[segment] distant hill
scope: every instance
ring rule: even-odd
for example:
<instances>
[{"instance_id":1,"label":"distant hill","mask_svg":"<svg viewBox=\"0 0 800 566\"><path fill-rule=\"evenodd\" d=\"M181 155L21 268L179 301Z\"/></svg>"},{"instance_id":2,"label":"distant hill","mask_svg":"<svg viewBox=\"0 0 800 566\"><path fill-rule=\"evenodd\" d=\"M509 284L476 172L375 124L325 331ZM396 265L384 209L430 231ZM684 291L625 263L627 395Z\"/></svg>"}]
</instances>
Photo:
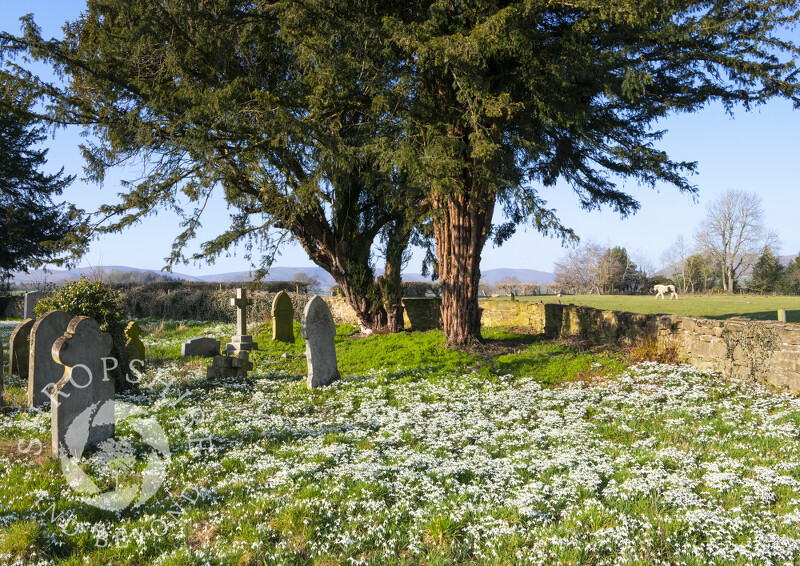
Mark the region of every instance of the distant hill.
<instances>
[{"instance_id":1,"label":"distant hill","mask_svg":"<svg viewBox=\"0 0 800 566\"><path fill-rule=\"evenodd\" d=\"M78 279L82 276L93 278L100 272L107 275L113 272L118 271L125 273L131 272L140 273L151 273L188 281L202 281L197 277L179 273L170 273L159 270L143 269L126 266L104 266L102 267L84 267L67 270L47 270L46 274L42 269L31 270L27 273L18 271L12 272L11 271L13 282L18 283L41 282L45 281L58 283L74 279Z\"/></svg>"},{"instance_id":2,"label":"distant hill","mask_svg":"<svg viewBox=\"0 0 800 566\"><path fill-rule=\"evenodd\" d=\"M520 283L533 284L540 284L544 285L554 283L556 278L553 273L529 269L503 268L495 268L497 269L481 270L482 279L493 285L497 283L505 277L516 277Z\"/></svg>"},{"instance_id":3,"label":"distant hill","mask_svg":"<svg viewBox=\"0 0 800 566\"><path fill-rule=\"evenodd\" d=\"M252 271L244 271L216 274L188 275L180 273L170 273L159 270L152 270L123 266L104 266L100 268L85 267L68 270L48 270L47 274L40 270L32 270L28 273L20 272L12 272L14 283L49 282L59 283L70 280L78 279L82 276L95 277L101 271L105 276L115 271L143 273L151 272L157 275L161 275L187 281L212 282L229 282L248 281L252 279ZM548 284L555 281L552 273L528 269L499 268L482 271L482 279L493 285L506 277L516 277L520 283L529 283ZM269 281L291 281L299 272L318 277L321 287L324 289L336 284L330 274L318 267L272 267L264 280ZM424 277L418 273L403 273L404 281L430 281L430 277Z\"/></svg>"}]
</instances>

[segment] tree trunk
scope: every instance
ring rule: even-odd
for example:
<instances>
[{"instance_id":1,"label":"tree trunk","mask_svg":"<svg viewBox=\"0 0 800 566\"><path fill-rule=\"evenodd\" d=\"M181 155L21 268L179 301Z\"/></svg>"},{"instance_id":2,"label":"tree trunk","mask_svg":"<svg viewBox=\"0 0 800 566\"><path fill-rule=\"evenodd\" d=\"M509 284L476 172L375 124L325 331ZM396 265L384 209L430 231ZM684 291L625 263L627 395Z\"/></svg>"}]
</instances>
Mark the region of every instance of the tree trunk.
<instances>
[{"instance_id":1,"label":"tree trunk","mask_svg":"<svg viewBox=\"0 0 800 566\"><path fill-rule=\"evenodd\" d=\"M383 299L383 303L387 319L387 330L392 333L401 332L404 326L402 299L403 295L401 273L404 255L408 245L411 233L410 229L400 220L395 220L388 230L385 257L385 275L377 279Z\"/></svg>"},{"instance_id":2,"label":"tree trunk","mask_svg":"<svg viewBox=\"0 0 800 566\"><path fill-rule=\"evenodd\" d=\"M380 293L376 281L365 287L355 284L354 280L341 273L332 274L333 278L341 288L345 299L355 312L359 326L362 331L370 330L374 332L384 332L387 327L387 313L380 301L375 299L375 295Z\"/></svg>"},{"instance_id":3,"label":"tree trunk","mask_svg":"<svg viewBox=\"0 0 800 566\"><path fill-rule=\"evenodd\" d=\"M490 229L495 197L472 193L468 187L463 193L453 192L433 198L434 214L434 232L436 243L439 275L441 282L442 301L441 312L444 332L449 345L462 345L481 339L480 329L481 311L478 304L478 293L480 277L480 257Z\"/></svg>"}]
</instances>

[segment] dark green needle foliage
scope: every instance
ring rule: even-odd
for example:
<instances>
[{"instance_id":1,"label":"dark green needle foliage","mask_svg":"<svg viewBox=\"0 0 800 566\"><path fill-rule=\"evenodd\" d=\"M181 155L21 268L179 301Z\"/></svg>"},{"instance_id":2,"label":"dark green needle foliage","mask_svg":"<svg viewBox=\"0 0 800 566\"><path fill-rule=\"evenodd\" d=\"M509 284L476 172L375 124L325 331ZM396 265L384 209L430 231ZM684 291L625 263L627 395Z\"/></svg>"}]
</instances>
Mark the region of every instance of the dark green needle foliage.
<instances>
[{"instance_id":1,"label":"dark green needle foliage","mask_svg":"<svg viewBox=\"0 0 800 566\"><path fill-rule=\"evenodd\" d=\"M385 90L394 78L381 39L362 21L381 17L353 3L266 4L237 0L140 2L91 0L80 18L66 25L64 40L44 40L30 17L22 38L5 37L8 52L20 51L51 62L65 80L66 87L41 82L17 66L18 78L53 103L49 117L56 122L82 125L97 138L83 148L89 177L101 182L108 169L120 163L137 163L145 174L129 181L119 203L101 207L83 226L84 241L93 234L118 231L162 209L175 209L185 218L167 263L189 260L211 261L241 242L249 257L266 269L286 238L299 241L312 260L332 275L366 327L396 330L401 327L400 270L419 209L413 184L390 164L380 159L385 147L395 143L400 130L386 107ZM229 229L201 245L201 252L185 258L185 245L196 236L203 215L225 213L210 206L214 190L224 195L231 221ZM385 276L378 278L374 270L376 252L385 258Z\"/></svg>"},{"instance_id":2,"label":"dark green needle foliage","mask_svg":"<svg viewBox=\"0 0 800 566\"><path fill-rule=\"evenodd\" d=\"M66 205L53 203L53 198L59 196L74 178L63 175L63 170L55 174L47 174L41 170L46 163L47 150L37 146L45 139L44 127L28 115L28 105L21 94L8 87L5 81L0 81L0 90L3 95L0 99L0 202L0 278L7 279L11 270L25 270L55 257L60 250L62 239L74 229L78 213Z\"/></svg>"},{"instance_id":3,"label":"dark green needle foliage","mask_svg":"<svg viewBox=\"0 0 800 566\"><path fill-rule=\"evenodd\" d=\"M392 286L375 279L370 260L376 241L389 262L402 258L409 237L427 246L442 284L442 316L448 344L463 344L480 337L480 310L477 303L481 252L489 238L502 243L521 224L569 240L576 236L545 203L543 189L565 180L586 210L606 206L625 217L640 207L627 182L655 187L663 182L691 195L698 190L687 181L696 164L674 159L658 148L660 119L674 112L693 112L716 100L730 112L739 105L747 109L776 96L798 101L797 46L782 38L798 18L799 0L544 0L504 1L478 0L250 2L231 0L89 0L84 16L68 25L65 41L44 41L30 21L23 38L4 37L7 48L51 61L70 81L67 89L38 85L53 102L53 120L82 124L99 135L100 144L86 149L91 171L97 178L120 160L144 159L149 167L142 181L131 184L121 204L100 211L117 219L103 228L114 231L162 207L178 206L186 196L201 211L212 188L222 187L233 212L231 229L206 245L201 256L214 256L247 235L269 252L275 228L299 241L316 263L331 272L361 316L384 309ZM198 225L197 214L188 210L184 233L177 239L174 261ZM501 208L508 222L493 226L494 211ZM37 83L20 69L16 75L27 84ZM387 278L400 270L387 264Z\"/></svg>"}]
</instances>

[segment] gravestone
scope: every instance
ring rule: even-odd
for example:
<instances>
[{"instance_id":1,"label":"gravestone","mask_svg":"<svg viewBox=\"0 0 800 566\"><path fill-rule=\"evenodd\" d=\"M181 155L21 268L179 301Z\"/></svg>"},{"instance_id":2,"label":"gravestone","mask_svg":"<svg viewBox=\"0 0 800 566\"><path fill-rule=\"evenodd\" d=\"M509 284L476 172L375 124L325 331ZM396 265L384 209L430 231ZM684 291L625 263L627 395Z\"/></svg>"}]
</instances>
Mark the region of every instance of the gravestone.
<instances>
[{"instance_id":1,"label":"gravestone","mask_svg":"<svg viewBox=\"0 0 800 566\"><path fill-rule=\"evenodd\" d=\"M237 297L231 299L231 306L237 307L237 333L226 346L227 354L236 355L241 351L258 350L258 344L252 341L252 336L247 334L246 311L248 306L253 302L247 298L245 289L240 288L236 290Z\"/></svg>"},{"instance_id":2,"label":"gravestone","mask_svg":"<svg viewBox=\"0 0 800 566\"><path fill-rule=\"evenodd\" d=\"M280 291L275 297L272 305L273 331L273 340L291 343L295 343L295 338L293 330L293 326L294 308L290 296L284 291Z\"/></svg>"},{"instance_id":3,"label":"gravestone","mask_svg":"<svg viewBox=\"0 0 800 566\"><path fill-rule=\"evenodd\" d=\"M244 378L247 377L247 372L253 369L254 365L249 360L249 353L246 351L242 351L234 355L225 355L215 356L212 361L212 365L207 368L207 379L234 377Z\"/></svg>"},{"instance_id":4,"label":"gravestone","mask_svg":"<svg viewBox=\"0 0 800 566\"><path fill-rule=\"evenodd\" d=\"M34 309L37 303L46 296L46 293L39 291L33 291L25 294L24 297L24 302L23 319L29 319L27 318L35 319L36 315Z\"/></svg>"},{"instance_id":5,"label":"gravestone","mask_svg":"<svg viewBox=\"0 0 800 566\"><path fill-rule=\"evenodd\" d=\"M63 367L54 360L51 353L52 346L66 331L72 316L62 311L49 311L36 320L31 330L30 337L30 347L28 371L28 405L32 407L40 406L51 399L46 388L54 386L63 376Z\"/></svg>"},{"instance_id":6,"label":"gravestone","mask_svg":"<svg viewBox=\"0 0 800 566\"><path fill-rule=\"evenodd\" d=\"M68 452L74 454L76 450L95 447L114 435L114 380L105 375L103 357L108 356L112 348L112 335L102 331L95 320L87 317L75 317L70 321L66 331L52 346L52 359L62 367L63 374L51 394L51 412L53 453L57 458Z\"/></svg>"},{"instance_id":7,"label":"gravestone","mask_svg":"<svg viewBox=\"0 0 800 566\"><path fill-rule=\"evenodd\" d=\"M306 353L308 369L307 387L311 389L329 384L340 377L336 360L335 339L336 329L333 317L327 303L320 297L315 295L305 307L302 322L302 334L306 344Z\"/></svg>"},{"instance_id":8,"label":"gravestone","mask_svg":"<svg viewBox=\"0 0 800 566\"><path fill-rule=\"evenodd\" d=\"M181 355L187 357L192 357L197 356L206 358L209 357L220 356L221 341L207 337L200 337L189 340L182 345L181 350Z\"/></svg>"},{"instance_id":9,"label":"gravestone","mask_svg":"<svg viewBox=\"0 0 800 566\"><path fill-rule=\"evenodd\" d=\"M140 338L141 329L135 321L132 321L127 324L125 331L126 341L126 351L130 360L145 360L145 347Z\"/></svg>"},{"instance_id":10,"label":"gravestone","mask_svg":"<svg viewBox=\"0 0 800 566\"><path fill-rule=\"evenodd\" d=\"M27 379L28 373L30 342L30 336L31 330L35 321L32 319L24 319L13 331L10 337L9 344L9 375L14 374L23 379Z\"/></svg>"}]
</instances>

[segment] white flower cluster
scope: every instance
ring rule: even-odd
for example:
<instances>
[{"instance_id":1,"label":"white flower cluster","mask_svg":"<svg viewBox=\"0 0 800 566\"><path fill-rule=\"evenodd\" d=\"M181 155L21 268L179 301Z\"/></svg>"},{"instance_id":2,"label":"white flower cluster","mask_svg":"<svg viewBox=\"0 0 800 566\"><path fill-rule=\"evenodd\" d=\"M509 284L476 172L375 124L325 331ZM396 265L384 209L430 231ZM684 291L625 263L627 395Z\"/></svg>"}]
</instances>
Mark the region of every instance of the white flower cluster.
<instances>
[{"instance_id":1,"label":"white flower cluster","mask_svg":"<svg viewBox=\"0 0 800 566\"><path fill-rule=\"evenodd\" d=\"M0 469L14 469L16 485L38 486L39 510L31 508L29 495L4 487L0 495L0 526L33 519L51 531L49 505L69 511L69 532L100 533L110 548L141 562L227 564L248 557L271 564L303 562L386 563L463 562L513 564L796 564L800 559L800 401L795 395L774 392L764 386L728 381L689 367L646 363L633 367L617 379L547 388L532 379L501 378L490 382L476 374L430 378L420 370L345 377L327 388L308 392L300 379L263 373L250 382L209 383L184 368L166 366L148 380L157 385L123 400L147 407L168 433L173 456L163 490L144 506L107 518L85 507L63 482L43 485L38 468L21 469L19 464L0 457ZM28 414L7 414L1 424L21 431ZM86 459L87 468L102 467L103 461ZM178 375L180 385L157 386ZM128 438L133 453L145 450Z\"/></svg>"}]
</instances>

